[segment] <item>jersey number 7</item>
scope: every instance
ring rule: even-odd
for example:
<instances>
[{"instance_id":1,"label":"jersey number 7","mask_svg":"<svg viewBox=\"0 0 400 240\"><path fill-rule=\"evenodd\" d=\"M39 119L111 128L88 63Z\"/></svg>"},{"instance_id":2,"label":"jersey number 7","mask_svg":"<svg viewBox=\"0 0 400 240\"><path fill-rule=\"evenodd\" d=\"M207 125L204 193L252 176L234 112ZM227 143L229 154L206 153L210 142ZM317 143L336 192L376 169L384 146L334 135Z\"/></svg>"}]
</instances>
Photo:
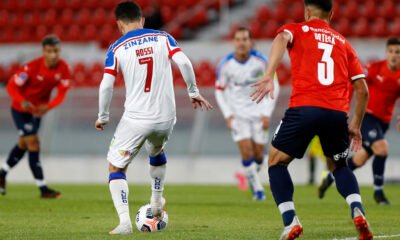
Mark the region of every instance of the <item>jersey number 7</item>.
<instances>
[{"instance_id":1,"label":"jersey number 7","mask_svg":"<svg viewBox=\"0 0 400 240\"><path fill-rule=\"evenodd\" d=\"M318 63L318 79L321 84L327 86L332 84L334 80L334 62L331 56L333 48L333 45L328 44L319 42L318 45L318 49L319 49L323 50L323 54L322 57L321 62Z\"/></svg>"},{"instance_id":2,"label":"jersey number 7","mask_svg":"<svg viewBox=\"0 0 400 240\"><path fill-rule=\"evenodd\" d=\"M144 65L144 64L147 65L147 70L145 83L145 87L144 92L150 92L151 88L152 79L153 73L153 62L154 62L152 57L147 57L139 59L139 64Z\"/></svg>"}]
</instances>

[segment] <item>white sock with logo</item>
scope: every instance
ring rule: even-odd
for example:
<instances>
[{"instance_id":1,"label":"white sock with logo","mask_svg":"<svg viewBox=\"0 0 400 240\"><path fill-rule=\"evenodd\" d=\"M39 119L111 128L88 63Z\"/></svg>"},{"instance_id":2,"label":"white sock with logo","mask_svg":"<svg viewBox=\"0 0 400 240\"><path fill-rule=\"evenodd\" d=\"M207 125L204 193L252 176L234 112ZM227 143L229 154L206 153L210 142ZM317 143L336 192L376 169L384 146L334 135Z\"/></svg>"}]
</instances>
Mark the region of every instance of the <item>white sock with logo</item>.
<instances>
[{"instance_id":1,"label":"white sock with logo","mask_svg":"<svg viewBox=\"0 0 400 240\"><path fill-rule=\"evenodd\" d=\"M254 192L260 191L264 191L261 181L257 173L256 167L256 163L252 161L251 165L247 166L244 166L244 170L248 181L252 188Z\"/></svg>"},{"instance_id":2,"label":"white sock with logo","mask_svg":"<svg viewBox=\"0 0 400 240\"><path fill-rule=\"evenodd\" d=\"M116 209L119 216L120 221L120 225L131 225L131 221L129 211L129 205L128 200L129 190L127 181L124 179L114 179L109 182L109 187L114 205Z\"/></svg>"},{"instance_id":3,"label":"white sock with logo","mask_svg":"<svg viewBox=\"0 0 400 240\"><path fill-rule=\"evenodd\" d=\"M151 182L152 194L151 199L151 203L154 204L159 204L162 202L162 198L164 187L165 178L166 170L166 164L164 164L160 166L154 166L150 165L150 175L152 179Z\"/></svg>"}]
</instances>

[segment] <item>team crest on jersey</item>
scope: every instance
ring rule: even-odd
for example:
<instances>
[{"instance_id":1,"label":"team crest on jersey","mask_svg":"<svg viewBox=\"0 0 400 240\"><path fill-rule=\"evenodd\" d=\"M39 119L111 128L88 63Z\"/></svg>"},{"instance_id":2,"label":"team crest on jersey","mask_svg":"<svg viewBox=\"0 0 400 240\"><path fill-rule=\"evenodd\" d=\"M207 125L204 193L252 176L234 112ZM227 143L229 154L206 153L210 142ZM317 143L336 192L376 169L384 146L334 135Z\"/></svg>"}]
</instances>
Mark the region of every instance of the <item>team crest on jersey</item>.
<instances>
[{"instance_id":1,"label":"team crest on jersey","mask_svg":"<svg viewBox=\"0 0 400 240\"><path fill-rule=\"evenodd\" d=\"M37 75L37 80L42 81L43 81L44 77L40 75Z\"/></svg>"},{"instance_id":2,"label":"team crest on jersey","mask_svg":"<svg viewBox=\"0 0 400 240\"><path fill-rule=\"evenodd\" d=\"M384 79L381 75L377 75L376 77L378 81L383 82L384 80Z\"/></svg>"},{"instance_id":3,"label":"team crest on jersey","mask_svg":"<svg viewBox=\"0 0 400 240\"><path fill-rule=\"evenodd\" d=\"M61 78L61 74L57 73L58 74L54 74L56 75L54 76L57 81L59 81Z\"/></svg>"},{"instance_id":4,"label":"team crest on jersey","mask_svg":"<svg viewBox=\"0 0 400 240\"><path fill-rule=\"evenodd\" d=\"M309 26L306 25L302 27L303 32L309 32L310 29Z\"/></svg>"},{"instance_id":5,"label":"team crest on jersey","mask_svg":"<svg viewBox=\"0 0 400 240\"><path fill-rule=\"evenodd\" d=\"M28 78L27 74L24 72L21 73L16 75L15 78L15 83L19 86L23 85L26 81Z\"/></svg>"}]
</instances>

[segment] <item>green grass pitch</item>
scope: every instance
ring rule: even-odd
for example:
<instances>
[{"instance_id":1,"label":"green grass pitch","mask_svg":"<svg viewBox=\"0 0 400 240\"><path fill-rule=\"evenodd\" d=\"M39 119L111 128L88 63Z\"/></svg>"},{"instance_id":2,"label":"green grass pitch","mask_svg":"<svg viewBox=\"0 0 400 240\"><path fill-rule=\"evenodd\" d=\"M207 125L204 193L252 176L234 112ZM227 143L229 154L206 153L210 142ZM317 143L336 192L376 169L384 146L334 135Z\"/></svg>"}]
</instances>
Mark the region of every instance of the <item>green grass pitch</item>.
<instances>
[{"instance_id":1,"label":"green grass pitch","mask_svg":"<svg viewBox=\"0 0 400 240\"><path fill-rule=\"evenodd\" d=\"M161 239L181 240L200 239L204 240L221 239L278 239L282 229L280 214L268 190L266 202L252 202L248 192L242 192L233 186L177 186L167 185L165 193L167 204L166 208L169 215L169 224L166 231L158 233L140 233L135 229L134 234L129 236L109 236L107 232L117 225L118 219L109 196L108 185L103 185L58 185L53 187L63 192L63 198L55 200L42 200L38 198L39 193L33 185L9 185L7 196L0 196L0 239L4 240L13 239L19 240L28 239L66 239L70 240L85 239ZM317 197L315 187L305 186L297 186L295 190L295 204L297 211L304 228L302 239L328 239L352 237L357 236L351 222L347 205L334 188L329 190L325 199L320 201ZM362 187L362 193L367 215L375 235L395 235L400 234L400 186L386 186L386 193L392 202L392 206L377 206L373 200L371 187ZM131 210L131 217L133 221L139 207L148 201L150 194L150 190L148 186L131 185L129 198Z\"/></svg>"}]
</instances>

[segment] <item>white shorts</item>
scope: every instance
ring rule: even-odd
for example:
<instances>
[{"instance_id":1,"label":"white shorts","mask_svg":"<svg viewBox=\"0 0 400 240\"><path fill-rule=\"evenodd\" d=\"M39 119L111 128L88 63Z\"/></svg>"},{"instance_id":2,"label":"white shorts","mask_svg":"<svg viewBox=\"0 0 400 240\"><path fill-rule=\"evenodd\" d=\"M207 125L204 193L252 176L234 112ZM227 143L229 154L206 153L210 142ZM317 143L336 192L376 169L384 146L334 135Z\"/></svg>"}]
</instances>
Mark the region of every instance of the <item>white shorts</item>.
<instances>
[{"instance_id":1,"label":"white shorts","mask_svg":"<svg viewBox=\"0 0 400 240\"><path fill-rule=\"evenodd\" d=\"M247 139L252 139L255 143L260 144L266 144L268 141L268 129L263 129L262 123L261 119L255 119L251 120L238 117L234 117L232 124L232 128L231 132L233 140L236 142Z\"/></svg>"},{"instance_id":2,"label":"white shorts","mask_svg":"<svg viewBox=\"0 0 400 240\"><path fill-rule=\"evenodd\" d=\"M149 123L139 120L122 117L118 125L111 143L107 156L107 160L114 166L120 168L126 167L134 158L144 144L149 155L150 156L157 156L163 149L168 140L171 133L176 122L176 118L165 122L157 123Z\"/></svg>"}]
</instances>

